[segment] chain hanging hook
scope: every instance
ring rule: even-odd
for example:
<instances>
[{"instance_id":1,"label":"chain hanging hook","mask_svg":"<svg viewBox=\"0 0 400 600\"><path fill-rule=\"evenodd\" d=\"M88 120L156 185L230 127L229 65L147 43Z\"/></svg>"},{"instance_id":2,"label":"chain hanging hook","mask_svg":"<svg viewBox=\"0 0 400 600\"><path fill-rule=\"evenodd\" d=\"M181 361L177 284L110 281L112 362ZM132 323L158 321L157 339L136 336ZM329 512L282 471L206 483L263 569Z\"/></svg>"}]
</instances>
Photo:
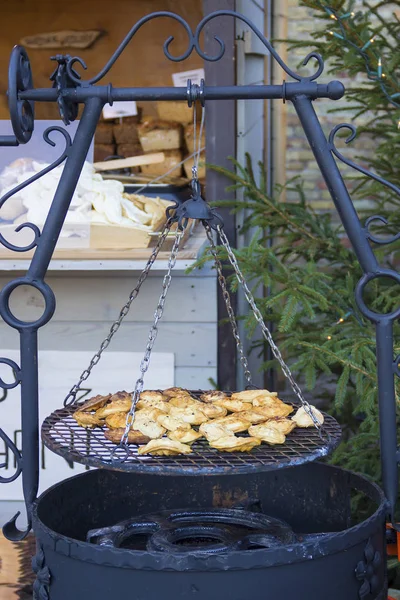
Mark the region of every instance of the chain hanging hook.
<instances>
[{"instance_id":1,"label":"chain hanging hook","mask_svg":"<svg viewBox=\"0 0 400 600\"><path fill-rule=\"evenodd\" d=\"M200 86L193 84L188 79L187 90L187 98L189 107L193 107L193 134L194 150L193 155L194 161L192 169L191 190L192 188L191 198L185 201L181 204L177 203L173 206L167 208L167 214L173 214L173 221L178 222L181 227L185 227L190 219L209 223L210 227L215 229L217 225L223 225L223 221L219 214L201 197L201 187L198 175L198 167L201 153L203 149L201 146L201 140L203 132L205 119L204 86L204 81L202 80ZM197 110L196 103L199 99L202 107L202 112L199 131L197 127Z\"/></svg>"}]
</instances>

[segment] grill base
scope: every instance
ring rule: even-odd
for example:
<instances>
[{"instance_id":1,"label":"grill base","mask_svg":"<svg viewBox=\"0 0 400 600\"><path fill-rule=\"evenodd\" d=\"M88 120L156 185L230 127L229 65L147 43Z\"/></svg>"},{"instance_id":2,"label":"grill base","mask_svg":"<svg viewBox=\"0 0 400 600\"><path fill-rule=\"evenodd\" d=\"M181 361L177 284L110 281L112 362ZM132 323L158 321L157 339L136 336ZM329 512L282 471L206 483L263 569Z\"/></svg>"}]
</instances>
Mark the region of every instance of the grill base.
<instances>
[{"instance_id":1,"label":"grill base","mask_svg":"<svg viewBox=\"0 0 400 600\"><path fill-rule=\"evenodd\" d=\"M72 417L75 407L68 407L56 411L46 418L42 427L42 438L46 446L69 461L81 463L93 467L141 473L151 473L177 475L209 475L233 473L244 473L274 470L298 465L319 459L331 453L339 444L341 437L341 427L333 417L324 414L324 429L321 437L316 428L296 429L287 437L285 444L272 446L264 444L255 448L250 452L232 453L220 452L210 447L205 440L199 440L192 445L193 453L185 456L142 456L138 455L136 446L130 444L128 457L122 462L112 460L111 454L116 445L105 438L103 429L98 428L90 430L80 427Z\"/></svg>"},{"instance_id":2,"label":"grill base","mask_svg":"<svg viewBox=\"0 0 400 600\"><path fill-rule=\"evenodd\" d=\"M50 600L86 600L91 597L100 600L130 596L146 600L175 600L179 598L202 600L266 600L296 599L302 600L360 600L360 591L366 580L363 574L364 567L373 587L367 600L386 600L387 592L385 565L385 535L384 530L386 503L381 490L361 477L326 465L315 463L274 472L201 478L140 475L102 470L94 470L65 481L46 491L38 501L34 513L34 528L39 550L41 580L47 587ZM265 549L249 550L210 555L192 552L177 553L133 550L89 544L85 540L88 531L144 514L181 509L228 508L249 503L254 498L259 499L261 512L289 523L297 536L300 532L311 535L302 542ZM351 497L360 492L372 506L366 520L355 524L351 509Z\"/></svg>"}]
</instances>

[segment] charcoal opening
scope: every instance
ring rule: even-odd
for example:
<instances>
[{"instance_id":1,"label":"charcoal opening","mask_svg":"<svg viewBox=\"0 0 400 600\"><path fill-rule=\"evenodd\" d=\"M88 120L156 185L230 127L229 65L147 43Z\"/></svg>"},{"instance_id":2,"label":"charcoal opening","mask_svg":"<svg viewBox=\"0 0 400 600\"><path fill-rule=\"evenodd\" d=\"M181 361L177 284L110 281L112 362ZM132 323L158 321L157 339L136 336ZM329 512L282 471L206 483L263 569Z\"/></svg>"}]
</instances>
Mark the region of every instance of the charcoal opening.
<instances>
[{"instance_id":1,"label":"charcoal opening","mask_svg":"<svg viewBox=\"0 0 400 600\"><path fill-rule=\"evenodd\" d=\"M172 541L173 544L179 546L199 547L204 546L220 543L221 539L215 537L196 535L198 536L189 536L180 538Z\"/></svg>"},{"instance_id":2,"label":"charcoal opening","mask_svg":"<svg viewBox=\"0 0 400 600\"><path fill-rule=\"evenodd\" d=\"M369 508L361 517L369 518L383 500L380 493L371 483L340 469L317 463L313 463L294 468L260 473L206 477L181 476L177 478L166 475L138 474L103 470L93 470L60 483L46 491L38 501L37 519L56 534L85 542L88 531L105 527L141 516L168 510L177 512L186 509L230 508L247 503L256 497L261 513L288 523L296 535L343 531L362 520L352 507L352 499L355 494L361 494ZM122 548L144 549L146 535L139 537L132 531L121 543ZM174 522L181 527L183 522L178 519Z\"/></svg>"}]
</instances>

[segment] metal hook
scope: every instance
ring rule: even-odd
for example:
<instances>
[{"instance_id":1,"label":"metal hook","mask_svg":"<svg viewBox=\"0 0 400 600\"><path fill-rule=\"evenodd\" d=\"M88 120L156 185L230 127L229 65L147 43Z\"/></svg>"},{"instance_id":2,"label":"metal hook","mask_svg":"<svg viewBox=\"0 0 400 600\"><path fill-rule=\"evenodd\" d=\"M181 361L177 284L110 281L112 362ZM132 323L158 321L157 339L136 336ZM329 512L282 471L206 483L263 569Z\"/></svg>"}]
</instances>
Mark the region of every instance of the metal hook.
<instances>
[{"instance_id":1,"label":"metal hook","mask_svg":"<svg viewBox=\"0 0 400 600\"><path fill-rule=\"evenodd\" d=\"M4 537L10 541L16 542L21 541L26 538L30 531L32 527L32 521L31 517L29 513L27 513L28 522L27 526L25 530L21 530L16 526L16 522L21 513L19 510L8 522L6 522L2 529Z\"/></svg>"}]
</instances>

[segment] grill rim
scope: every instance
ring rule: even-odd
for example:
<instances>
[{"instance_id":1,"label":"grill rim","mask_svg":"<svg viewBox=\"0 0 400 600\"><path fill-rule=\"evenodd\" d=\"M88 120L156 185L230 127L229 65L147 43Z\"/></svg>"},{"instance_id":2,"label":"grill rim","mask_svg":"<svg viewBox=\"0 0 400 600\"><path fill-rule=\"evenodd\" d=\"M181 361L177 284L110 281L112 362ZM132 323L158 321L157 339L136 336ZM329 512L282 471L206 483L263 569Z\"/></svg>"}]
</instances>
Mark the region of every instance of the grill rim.
<instances>
[{"instance_id":1,"label":"grill rim","mask_svg":"<svg viewBox=\"0 0 400 600\"><path fill-rule=\"evenodd\" d=\"M316 463L312 468L329 470L333 473L347 473L349 486L363 493L377 505L376 510L364 521L342 531L329 533L323 541L301 542L276 549L272 548L205 556L201 555L170 554L100 546L60 534L44 524L38 515L41 501L54 490L72 480L87 478L94 475L96 471L90 471L73 476L48 488L33 504L33 522L36 537L54 552L73 559L96 565L138 570L181 572L218 571L262 569L298 563L310 560L308 552L312 552L312 559L327 558L338 552L343 552L361 543L377 533L378 525L384 525L388 508L388 502L381 488L363 476L336 466Z\"/></svg>"}]
</instances>

